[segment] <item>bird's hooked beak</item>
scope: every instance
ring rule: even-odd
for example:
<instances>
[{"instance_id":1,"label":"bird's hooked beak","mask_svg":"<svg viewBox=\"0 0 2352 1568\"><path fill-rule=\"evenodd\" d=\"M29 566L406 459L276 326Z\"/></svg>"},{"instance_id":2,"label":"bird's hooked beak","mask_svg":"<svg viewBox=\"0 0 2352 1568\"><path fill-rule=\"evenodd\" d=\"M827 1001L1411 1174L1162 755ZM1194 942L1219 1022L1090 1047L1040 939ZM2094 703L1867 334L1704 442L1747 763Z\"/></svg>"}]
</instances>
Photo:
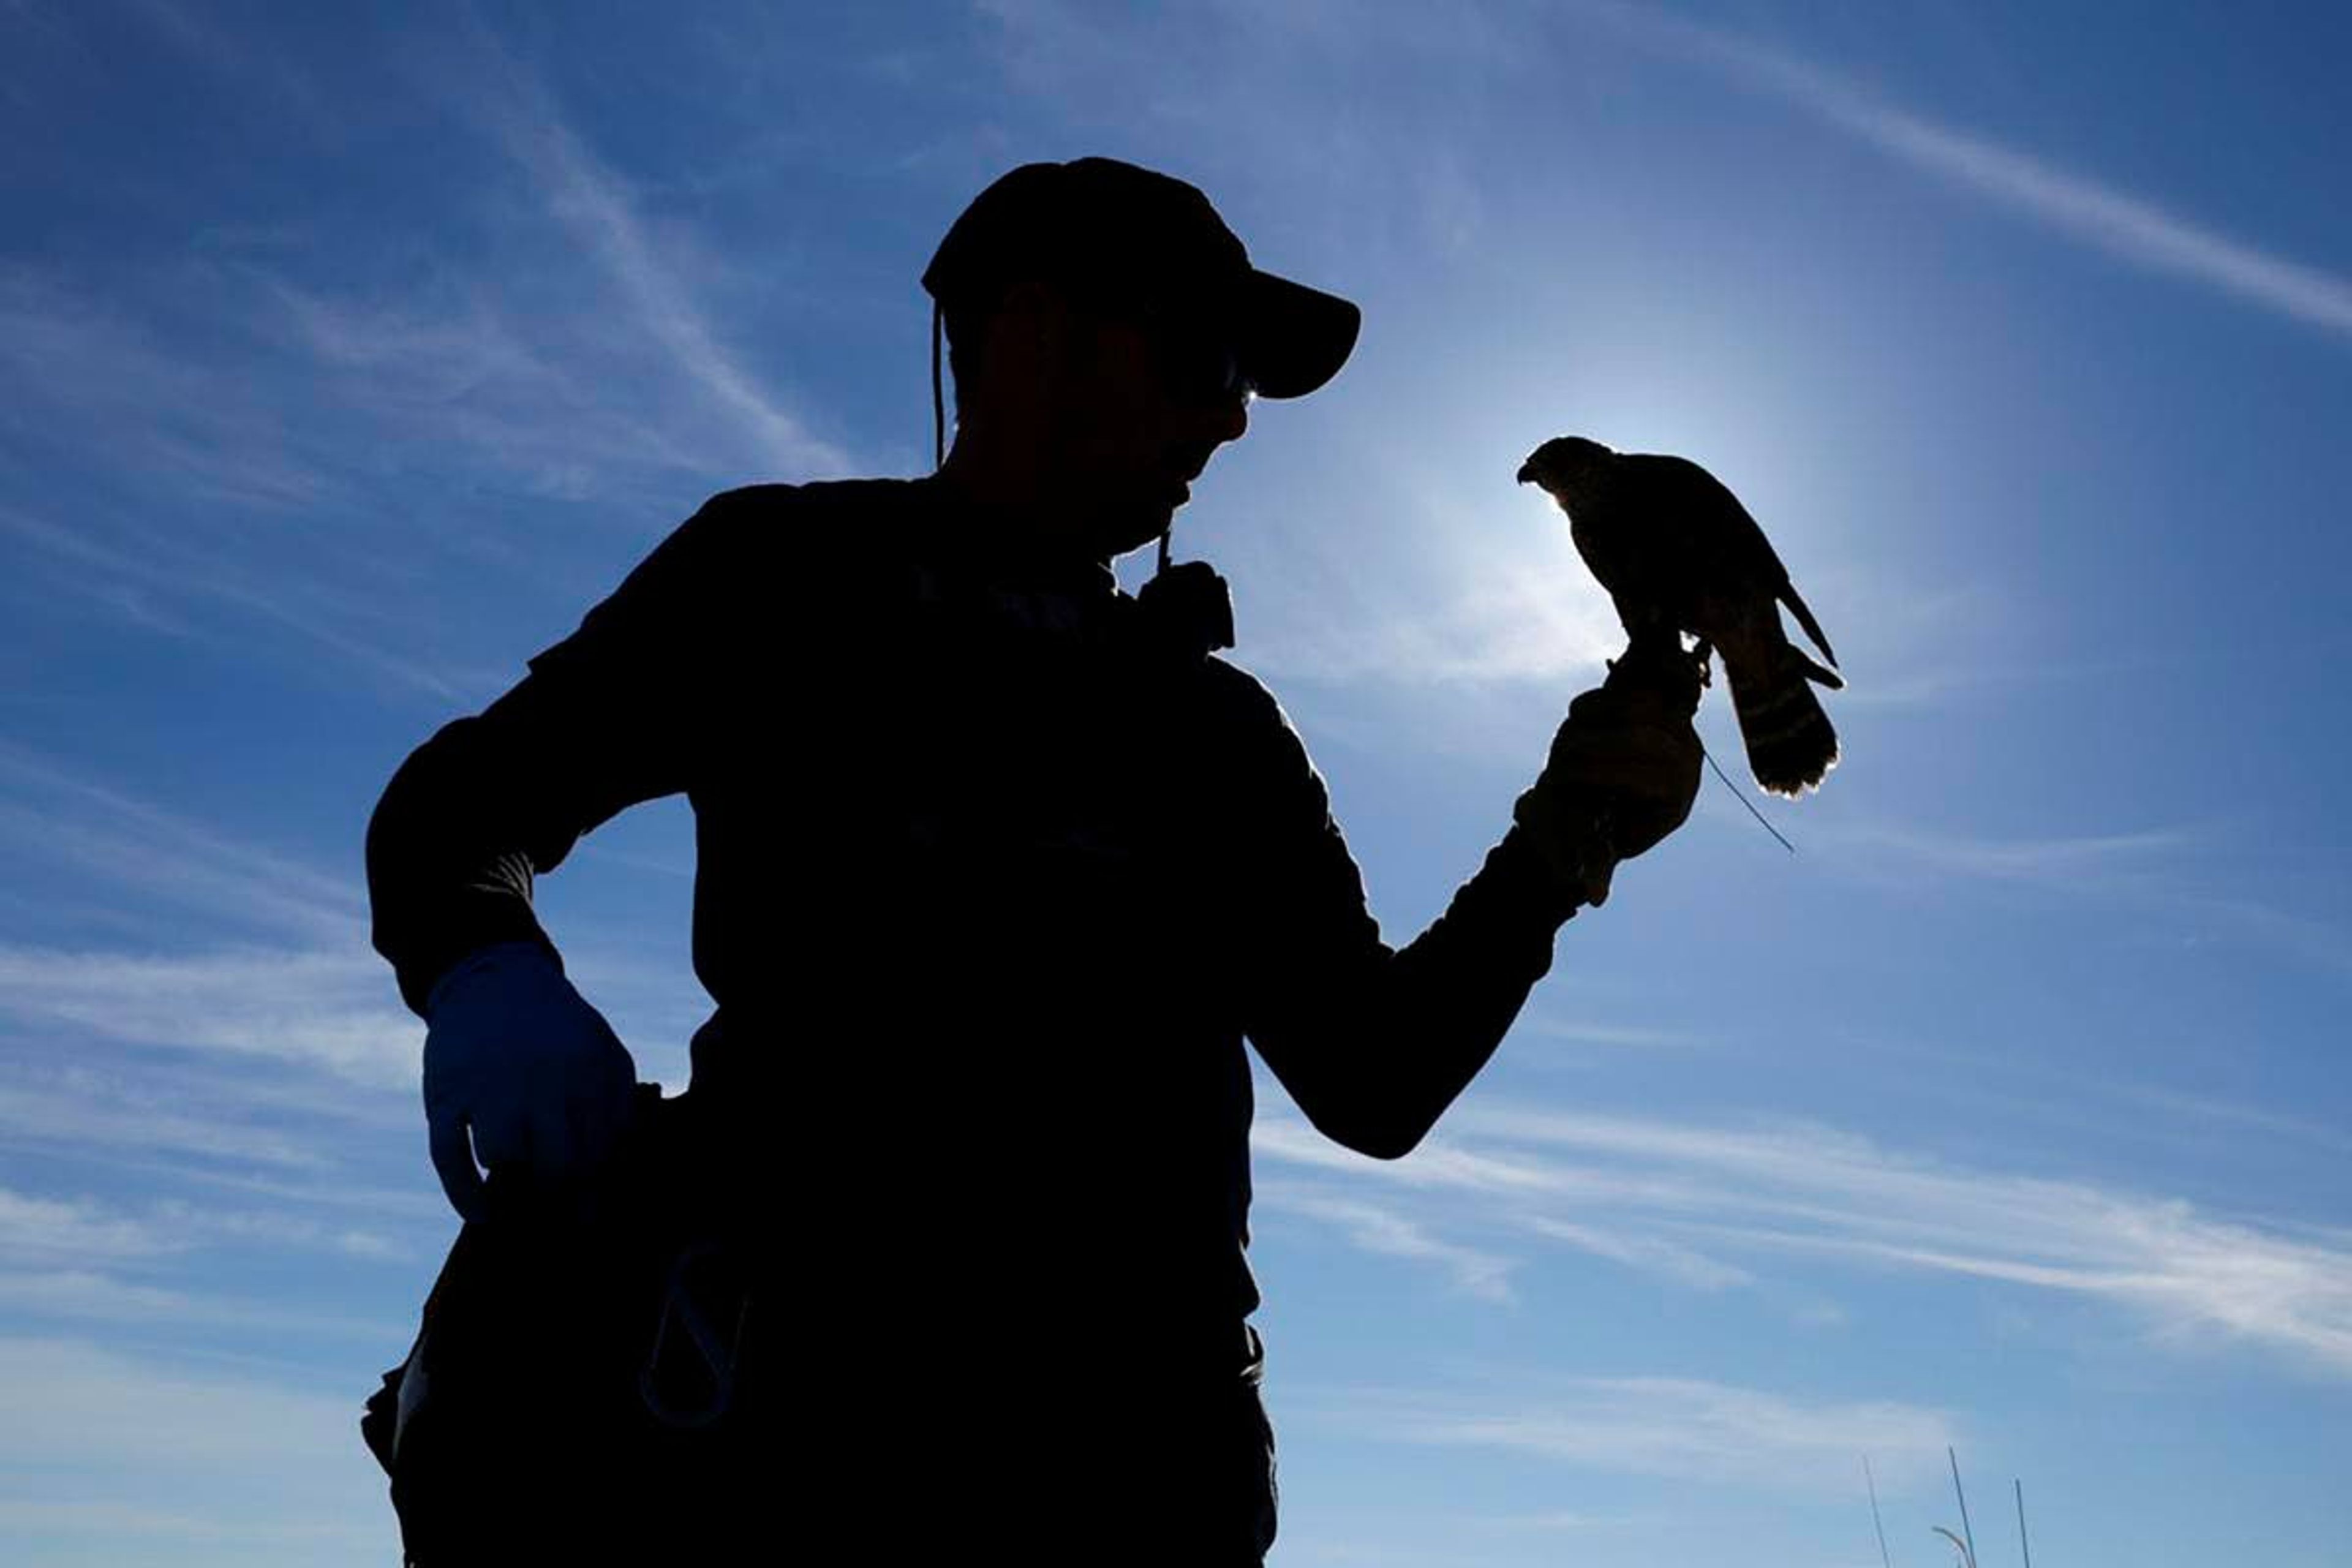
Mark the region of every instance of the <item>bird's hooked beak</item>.
<instances>
[{"instance_id":1,"label":"bird's hooked beak","mask_svg":"<svg viewBox=\"0 0 2352 1568\"><path fill-rule=\"evenodd\" d=\"M1517 474L1517 481L1521 484L1536 482L1539 478L1533 461L1522 465Z\"/></svg>"}]
</instances>

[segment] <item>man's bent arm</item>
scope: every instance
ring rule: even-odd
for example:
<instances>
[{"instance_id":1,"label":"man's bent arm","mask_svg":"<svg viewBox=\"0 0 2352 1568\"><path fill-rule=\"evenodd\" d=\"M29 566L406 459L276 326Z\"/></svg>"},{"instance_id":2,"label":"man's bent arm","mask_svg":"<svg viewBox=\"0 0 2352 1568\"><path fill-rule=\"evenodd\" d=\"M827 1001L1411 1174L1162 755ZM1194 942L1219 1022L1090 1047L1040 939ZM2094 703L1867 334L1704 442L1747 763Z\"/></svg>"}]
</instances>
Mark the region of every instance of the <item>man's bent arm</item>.
<instances>
[{"instance_id":1,"label":"man's bent arm","mask_svg":"<svg viewBox=\"0 0 2352 1568\"><path fill-rule=\"evenodd\" d=\"M732 491L713 499L641 563L613 595L593 609L576 634L531 660L532 673L478 715L449 723L411 755L388 785L368 828L366 859L376 949L394 965L404 1000L422 1016L435 984L466 955L502 942L536 942L554 952L531 907L532 878L559 865L580 837L628 805L688 788L695 773L716 671L708 655L727 616L749 510Z\"/></svg>"},{"instance_id":2,"label":"man's bent arm","mask_svg":"<svg viewBox=\"0 0 2352 1568\"><path fill-rule=\"evenodd\" d=\"M510 766L521 750L506 726L488 714L449 723L411 755L391 780L370 822L365 846L374 947L393 964L404 1002L422 1017L435 984L467 954L503 942L531 940L554 951L531 909L532 874L557 865L576 836L544 831L538 853L528 847L514 803L491 799L517 776Z\"/></svg>"},{"instance_id":3,"label":"man's bent arm","mask_svg":"<svg viewBox=\"0 0 2352 1568\"><path fill-rule=\"evenodd\" d=\"M1328 810L1326 791L1296 734L1261 692L1276 728L1259 731L1244 864L1247 883L1246 1029L1264 1058L1318 1129L1349 1148L1383 1159L1409 1152L1489 1058L1550 962L1553 936L1574 909L1520 829L1510 829L1428 930L1401 950L1386 945L1367 907L1360 875Z\"/></svg>"}]
</instances>

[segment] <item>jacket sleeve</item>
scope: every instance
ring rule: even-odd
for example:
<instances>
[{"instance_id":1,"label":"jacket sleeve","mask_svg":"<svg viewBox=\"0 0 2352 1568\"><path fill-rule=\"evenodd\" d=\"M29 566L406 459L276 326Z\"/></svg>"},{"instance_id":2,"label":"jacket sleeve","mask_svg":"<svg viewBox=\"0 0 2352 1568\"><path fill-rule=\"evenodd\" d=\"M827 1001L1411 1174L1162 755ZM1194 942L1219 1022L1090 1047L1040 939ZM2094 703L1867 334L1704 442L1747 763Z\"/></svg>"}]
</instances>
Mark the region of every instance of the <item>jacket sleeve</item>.
<instances>
[{"instance_id":1,"label":"jacket sleeve","mask_svg":"<svg viewBox=\"0 0 2352 1568\"><path fill-rule=\"evenodd\" d=\"M1385 942L1367 904L1360 874L1329 811L1327 793L1297 735L1269 695L1251 682L1259 711L1242 747L1241 860L1244 1029L1262 1057L1318 1130L1353 1150L1382 1159L1408 1153L1490 1058L1537 981L1549 969L1554 935L1574 910L1516 826L1507 832L1431 927L1400 950Z\"/></svg>"},{"instance_id":2,"label":"jacket sleeve","mask_svg":"<svg viewBox=\"0 0 2352 1568\"><path fill-rule=\"evenodd\" d=\"M637 566L611 596L591 610L577 633L530 660L529 675L479 714L450 722L410 755L381 796L366 835L366 864L376 950L393 963L404 1000L421 1016L436 982L464 956L495 942L536 941L554 950L532 910L532 878L560 865L579 837L630 805L688 789L697 775L726 668L719 641L730 621L730 597L744 581L751 491L716 496Z\"/></svg>"}]
</instances>

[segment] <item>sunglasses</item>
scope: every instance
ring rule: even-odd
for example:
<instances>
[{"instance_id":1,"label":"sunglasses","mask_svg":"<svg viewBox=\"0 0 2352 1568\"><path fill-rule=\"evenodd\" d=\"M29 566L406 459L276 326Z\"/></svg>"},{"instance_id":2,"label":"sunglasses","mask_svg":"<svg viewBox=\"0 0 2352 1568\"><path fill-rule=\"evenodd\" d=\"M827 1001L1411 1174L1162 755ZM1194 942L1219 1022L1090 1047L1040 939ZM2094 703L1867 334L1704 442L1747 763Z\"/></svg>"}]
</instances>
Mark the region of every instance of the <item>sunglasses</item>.
<instances>
[{"instance_id":1,"label":"sunglasses","mask_svg":"<svg viewBox=\"0 0 2352 1568\"><path fill-rule=\"evenodd\" d=\"M1238 351L1223 328L1200 309L1149 304L1131 313L1151 342L1160 364L1165 384L1172 399L1190 406L1205 407L1247 400L1256 388L1242 365Z\"/></svg>"}]
</instances>

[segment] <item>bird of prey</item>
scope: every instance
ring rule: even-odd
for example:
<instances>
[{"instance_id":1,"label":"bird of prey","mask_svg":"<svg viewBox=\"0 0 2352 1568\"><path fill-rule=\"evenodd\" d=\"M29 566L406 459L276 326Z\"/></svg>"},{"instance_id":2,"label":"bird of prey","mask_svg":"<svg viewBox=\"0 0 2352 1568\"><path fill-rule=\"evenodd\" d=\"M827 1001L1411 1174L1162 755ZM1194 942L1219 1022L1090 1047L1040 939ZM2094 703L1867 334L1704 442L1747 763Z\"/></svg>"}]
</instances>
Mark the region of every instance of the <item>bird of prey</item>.
<instances>
[{"instance_id":1,"label":"bird of prey","mask_svg":"<svg viewBox=\"0 0 2352 1568\"><path fill-rule=\"evenodd\" d=\"M1517 478L1545 489L1567 515L1576 549L1613 602L1634 648L1666 643L1680 653L1680 633L1693 634L1703 674L1709 649L1718 650L1756 781L1769 793L1793 797L1819 784L1839 757L1838 739L1810 683L1842 689L1842 678L1790 643L1780 624L1778 605L1784 603L1831 668L1836 663L1826 638L1762 531L1730 490L1697 464L1674 456L1617 453L1598 442L1569 436L1546 442L1527 459Z\"/></svg>"}]
</instances>

